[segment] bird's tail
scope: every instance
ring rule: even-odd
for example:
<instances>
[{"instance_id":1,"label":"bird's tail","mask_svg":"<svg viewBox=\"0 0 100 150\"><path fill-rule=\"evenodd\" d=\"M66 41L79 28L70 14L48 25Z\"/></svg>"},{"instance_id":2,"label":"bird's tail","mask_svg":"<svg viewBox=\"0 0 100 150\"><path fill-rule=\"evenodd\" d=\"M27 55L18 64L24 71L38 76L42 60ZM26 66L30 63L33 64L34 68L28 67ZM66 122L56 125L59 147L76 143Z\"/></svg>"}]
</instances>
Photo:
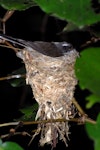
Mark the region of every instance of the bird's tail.
<instances>
[{"instance_id":1,"label":"bird's tail","mask_svg":"<svg viewBox=\"0 0 100 150\"><path fill-rule=\"evenodd\" d=\"M5 40L12 43L12 44L24 47L27 47L26 43L25 45L26 42L24 40L11 37L12 36L3 35L5 34L0 34L0 40Z\"/></svg>"}]
</instances>

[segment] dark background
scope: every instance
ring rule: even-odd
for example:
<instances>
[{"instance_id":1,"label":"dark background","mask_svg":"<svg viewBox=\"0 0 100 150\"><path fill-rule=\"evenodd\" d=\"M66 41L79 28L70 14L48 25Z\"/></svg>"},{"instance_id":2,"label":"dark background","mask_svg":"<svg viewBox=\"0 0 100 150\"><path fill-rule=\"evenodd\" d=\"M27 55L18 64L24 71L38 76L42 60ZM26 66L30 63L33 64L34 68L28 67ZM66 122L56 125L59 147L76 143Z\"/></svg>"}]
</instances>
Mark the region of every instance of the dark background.
<instances>
[{"instance_id":1,"label":"dark background","mask_svg":"<svg viewBox=\"0 0 100 150\"><path fill-rule=\"evenodd\" d=\"M67 24L67 22L51 16L49 16L42 11L39 7L33 7L29 9L24 11L16 11L6 23L6 35L9 35L16 38L20 38L25 40L38 41L66 41L73 44L72 45L80 52L82 50L81 45L91 40L92 35L87 31L82 31L78 30L67 32L62 32L62 30ZM19 108L23 108L24 104L33 104L34 102L31 89L30 86L12 87L9 81L7 80L3 80L5 81L0 81L0 123L7 122L9 122L16 118L18 118L22 115L20 111L19 112ZM72 133L69 135L70 139L68 142L68 148L66 148L63 142L59 142L57 145L56 149L60 149L60 148L64 149L73 150L77 149L78 150L93 150L93 144L91 140L89 139L85 130L85 126L83 125L78 125L74 123L71 123L70 132ZM6 76L14 71L18 69L24 65L21 59L17 58L15 53L13 50L0 47L0 77ZM100 110L100 104L95 104L91 109L87 110L85 108L86 103L85 98L85 97L91 93L87 90L81 91L81 90L78 85L75 92L75 96L78 102L81 106L91 118L96 119L97 115ZM30 140L30 138L29 137L17 136L13 136L8 139L4 139L4 141L7 140L13 141L17 142L26 149L30 150L33 149L51 149L50 146L46 146L42 148L39 147L38 144L39 137L37 137L29 147L27 145ZM10 127L5 128L4 126L0 131L0 135L5 134L9 132ZM27 127L22 127L20 130L30 131L36 127L30 126L25 126ZM2 18L6 12L7 11L0 7L0 18ZM93 27L98 30L99 29L99 25L98 24ZM98 43L90 44L91 45L96 46L100 43L96 42Z\"/></svg>"}]
</instances>

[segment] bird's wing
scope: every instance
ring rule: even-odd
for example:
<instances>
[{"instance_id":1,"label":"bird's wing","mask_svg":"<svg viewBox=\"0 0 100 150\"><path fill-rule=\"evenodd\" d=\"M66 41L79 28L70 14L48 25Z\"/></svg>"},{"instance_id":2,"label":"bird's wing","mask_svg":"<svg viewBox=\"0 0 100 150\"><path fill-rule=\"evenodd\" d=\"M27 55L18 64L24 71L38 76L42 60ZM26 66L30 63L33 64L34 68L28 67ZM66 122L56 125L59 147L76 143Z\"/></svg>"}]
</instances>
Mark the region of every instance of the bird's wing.
<instances>
[{"instance_id":1,"label":"bird's wing","mask_svg":"<svg viewBox=\"0 0 100 150\"><path fill-rule=\"evenodd\" d=\"M45 55L53 57L58 57L63 55L62 50L57 47L54 42L50 42L36 41L35 42L22 40L22 39L13 38L13 37L1 34L0 35L0 39L5 40L11 42L14 46L18 45L19 46L23 46L21 47L25 48L30 51L31 50L33 49Z\"/></svg>"}]
</instances>

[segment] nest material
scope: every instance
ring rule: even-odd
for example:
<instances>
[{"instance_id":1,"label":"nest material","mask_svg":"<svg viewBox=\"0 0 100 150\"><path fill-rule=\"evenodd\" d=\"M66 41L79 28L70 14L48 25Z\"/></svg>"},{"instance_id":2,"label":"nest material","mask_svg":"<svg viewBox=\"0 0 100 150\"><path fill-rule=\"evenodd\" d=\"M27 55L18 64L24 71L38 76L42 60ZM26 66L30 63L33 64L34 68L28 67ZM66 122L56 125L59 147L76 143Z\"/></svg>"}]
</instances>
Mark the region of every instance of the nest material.
<instances>
[{"instance_id":1,"label":"nest material","mask_svg":"<svg viewBox=\"0 0 100 150\"><path fill-rule=\"evenodd\" d=\"M63 56L55 57L51 57L38 52L32 49L30 49L30 51L23 50L22 55L23 53L23 60L25 64L26 68L26 83L31 85L32 90L35 98L39 105L39 108L36 117L36 119L40 120L55 119L67 119L67 120L74 116L72 109L73 109L72 103L73 93L74 95L75 86L77 82L74 71L74 66L76 58L78 54L75 49L63 54ZM63 140L66 144L67 146L66 137L68 137L69 131L69 127L68 122L57 122L53 123L51 120L51 123L43 124L39 124L37 128L41 130L41 134L40 145L44 145L45 143L49 143L55 145L56 145L58 137Z\"/></svg>"}]
</instances>

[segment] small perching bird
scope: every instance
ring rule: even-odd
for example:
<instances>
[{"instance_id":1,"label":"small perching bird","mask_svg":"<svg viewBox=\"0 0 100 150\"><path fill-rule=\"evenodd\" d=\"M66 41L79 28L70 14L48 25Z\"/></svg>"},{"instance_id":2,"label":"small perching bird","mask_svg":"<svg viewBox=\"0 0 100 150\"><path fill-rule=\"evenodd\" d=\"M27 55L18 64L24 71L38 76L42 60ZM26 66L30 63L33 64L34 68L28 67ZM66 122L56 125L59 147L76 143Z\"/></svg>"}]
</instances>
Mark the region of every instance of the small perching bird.
<instances>
[{"instance_id":1,"label":"small perching bird","mask_svg":"<svg viewBox=\"0 0 100 150\"><path fill-rule=\"evenodd\" d=\"M6 36L4 36L0 35L0 39L3 39L15 44L19 45L23 47L22 51L17 52L17 56L21 58L24 61L26 69L26 83L31 85L32 90L35 98L39 105L39 108L36 116L36 120L60 119L64 119L68 120L72 117L74 117L72 101L76 83L77 85L77 80L75 76L74 66L77 56L78 58L78 53L69 43L65 42L38 42L40 41L33 42L25 41L20 39L16 39ZM45 124L42 123L38 125L38 130L39 128L41 132L40 145L43 145L47 143L54 144L54 142L56 146L57 140L58 138L63 140L66 144L67 145L66 139L67 139L69 132L69 128L68 121L64 122L52 122Z\"/></svg>"}]
</instances>

